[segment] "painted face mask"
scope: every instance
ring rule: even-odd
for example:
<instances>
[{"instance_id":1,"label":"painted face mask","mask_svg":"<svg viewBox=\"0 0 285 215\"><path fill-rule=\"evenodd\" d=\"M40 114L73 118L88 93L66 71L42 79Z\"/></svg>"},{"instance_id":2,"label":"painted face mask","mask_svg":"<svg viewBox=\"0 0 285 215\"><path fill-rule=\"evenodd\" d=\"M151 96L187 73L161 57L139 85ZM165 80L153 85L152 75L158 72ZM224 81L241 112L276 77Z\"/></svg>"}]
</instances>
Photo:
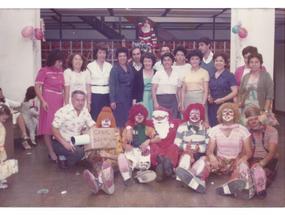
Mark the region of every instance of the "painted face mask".
<instances>
[{"instance_id":1,"label":"painted face mask","mask_svg":"<svg viewBox=\"0 0 285 215\"><path fill-rule=\"evenodd\" d=\"M229 122L233 121L234 117L234 111L231 109L227 108L223 110L222 114L222 118L225 122Z\"/></svg>"},{"instance_id":2,"label":"painted face mask","mask_svg":"<svg viewBox=\"0 0 285 215\"><path fill-rule=\"evenodd\" d=\"M142 123L144 120L144 116L140 113L138 113L135 117L136 124L137 123Z\"/></svg>"},{"instance_id":3,"label":"painted face mask","mask_svg":"<svg viewBox=\"0 0 285 215\"><path fill-rule=\"evenodd\" d=\"M105 119L101 121L101 124L102 128L110 128L111 124L111 120L109 119Z\"/></svg>"},{"instance_id":4,"label":"painted face mask","mask_svg":"<svg viewBox=\"0 0 285 215\"><path fill-rule=\"evenodd\" d=\"M193 123L196 123L200 121L201 120L200 115L200 111L197 109L192 109L190 112L189 117L189 121Z\"/></svg>"}]
</instances>

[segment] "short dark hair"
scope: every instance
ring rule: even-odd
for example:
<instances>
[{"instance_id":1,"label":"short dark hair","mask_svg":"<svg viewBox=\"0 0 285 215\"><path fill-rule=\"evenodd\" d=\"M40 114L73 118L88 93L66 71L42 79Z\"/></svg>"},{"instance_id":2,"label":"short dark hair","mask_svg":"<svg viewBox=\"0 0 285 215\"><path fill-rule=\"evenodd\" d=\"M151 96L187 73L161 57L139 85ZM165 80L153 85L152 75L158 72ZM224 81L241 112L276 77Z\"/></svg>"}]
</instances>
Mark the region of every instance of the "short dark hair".
<instances>
[{"instance_id":1,"label":"short dark hair","mask_svg":"<svg viewBox=\"0 0 285 215\"><path fill-rule=\"evenodd\" d=\"M11 115L11 111L8 106L4 104L0 104L0 115L6 115L10 116Z\"/></svg>"},{"instance_id":2,"label":"short dark hair","mask_svg":"<svg viewBox=\"0 0 285 215\"><path fill-rule=\"evenodd\" d=\"M229 68L229 58L227 54L222 52L218 52L213 55L213 60L214 62L217 57L222 57L224 59L225 63L225 68Z\"/></svg>"},{"instance_id":3,"label":"short dark hair","mask_svg":"<svg viewBox=\"0 0 285 215\"><path fill-rule=\"evenodd\" d=\"M211 42L210 38L206 37L201 37L200 40L199 38L197 42L199 46L199 43L206 43L204 44L209 45L210 44L211 46Z\"/></svg>"},{"instance_id":4,"label":"short dark hair","mask_svg":"<svg viewBox=\"0 0 285 215\"><path fill-rule=\"evenodd\" d=\"M84 91L80 90L76 90L72 92L71 97L72 97L77 94L78 94L82 95L86 97L86 93Z\"/></svg>"},{"instance_id":5,"label":"short dark hair","mask_svg":"<svg viewBox=\"0 0 285 215\"><path fill-rule=\"evenodd\" d=\"M247 54L248 53L252 54L257 53L258 53L258 49L256 47L252 46L248 46L244 48L243 47L242 54L243 56Z\"/></svg>"},{"instance_id":6,"label":"short dark hair","mask_svg":"<svg viewBox=\"0 0 285 215\"><path fill-rule=\"evenodd\" d=\"M93 52L93 58L96 59L97 59L97 55L99 50L105 51L106 53L106 57L108 54L108 49L106 45L100 44L98 45L97 45Z\"/></svg>"},{"instance_id":7,"label":"short dark hair","mask_svg":"<svg viewBox=\"0 0 285 215\"><path fill-rule=\"evenodd\" d=\"M263 58L261 54L259 53L255 53L251 54L248 58L248 62L253 58L257 58L260 62L261 66L263 63Z\"/></svg>"},{"instance_id":8,"label":"short dark hair","mask_svg":"<svg viewBox=\"0 0 285 215\"><path fill-rule=\"evenodd\" d=\"M29 101L30 99L34 99L36 96L35 87L33 86L31 86L27 88L24 101L25 102Z\"/></svg>"},{"instance_id":9,"label":"short dark hair","mask_svg":"<svg viewBox=\"0 0 285 215\"><path fill-rule=\"evenodd\" d=\"M121 53L125 53L128 58L128 49L124 47L121 47L117 49L116 52L116 58L118 58L118 55Z\"/></svg>"},{"instance_id":10,"label":"short dark hair","mask_svg":"<svg viewBox=\"0 0 285 215\"><path fill-rule=\"evenodd\" d=\"M172 62L174 62L174 56L170 53L166 53L162 55L161 58L161 62L163 62L164 58L168 57L171 58Z\"/></svg>"},{"instance_id":11,"label":"short dark hair","mask_svg":"<svg viewBox=\"0 0 285 215\"><path fill-rule=\"evenodd\" d=\"M53 66L57 60L59 60L63 62L64 62L64 56L62 52L59 49L55 49L51 51L48 56L46 64L48 66Z\"/></svg>"},{"instance_id":12,"label":"short dark hair","mask_svg":"<svg viewBox=\"0 0 285 215\"><path fill-rule=\"evenodd\" d=\"M180 46L178 46L178 48L177 46L173 52L174 56L178 53L177 52L181 51L179 52L183 52L184 55L187 56L187 51L184 47Z\"/></svg>"},{"instance_id":13,"label":"short dark hair","mask_svg":"<svg viewBox=\"0 0 285 215\"><path fill-rule=\"evenodd\" d=\"M130 51L130 56L132 56L133 51L137 49L140 50L141 54L142 52L142 50L138 47L133 47Z\"/></svg>"},{"instance_id":14,"label":"short dark hair","mask_svg":"<svg viewBox=\"0 0 285 215\"><path fill-rule=\"evenodd\" d=\"M199 57L201 62L202 62L203 59L203 55L201 51L197 49L193 50L192 49L187 57L189 63L191 58L191 57L195 56Z\"/></svg>"},{"instance_id":15,"label":"short dark hair","mask_svg":"<svg viewBox=\"0 0 285 215\"><path fill-rule=\"evenodd\" d=\"M73 62L73 60L76 55L80 56L83 62L83 63L80 69L81 71L85 71L87 68L87 61L85 57L79 53L73 53L75 54L71 54L68 59L67 63L67 67L72 70L74 70L72 60Z\"/></svg>"},{"instance_id":16,"label":"short dark hair","mask_svg":"<svg viewBox=\"0 0 285 215\"><path fill-rule=\"evenodd\" d=\"M143 64L144 59L151 59L152 61L152 66L155 64L156 60L155 56L151 53L150 53L146 52L148 53L143 54L141 58L141 63Z\"/></svg>"}]
</instances>

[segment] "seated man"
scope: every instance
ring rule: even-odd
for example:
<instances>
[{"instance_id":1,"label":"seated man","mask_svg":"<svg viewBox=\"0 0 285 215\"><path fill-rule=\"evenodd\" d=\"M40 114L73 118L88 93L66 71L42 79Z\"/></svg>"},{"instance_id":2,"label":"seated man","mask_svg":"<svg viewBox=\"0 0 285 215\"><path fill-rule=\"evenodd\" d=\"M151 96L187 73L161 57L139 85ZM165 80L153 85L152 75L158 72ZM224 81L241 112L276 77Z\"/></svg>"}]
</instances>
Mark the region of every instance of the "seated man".
<instances>
[{"instance_id":1,"label":"seated man","mask_svg":"<svg viewBox=\"0 0 285 215\"><path fill-rule=\"evenodd\" d=\"M117 129L116 136L117 141L116 148L104 149L94 149L85 152L87 159L92 166L93 170L90 171L87 169L84 170L83 175L84 178L94 195L101 189L102 190L109 195L115 193L114 176L114 170L118 168L117 159L118 161L118 155L123 151L121 141L119 129ZM102 109L97 118L96 125L97 128L116 128L116 123L115 118L110 107L105 106Z\"/></svg>"},{"instance_id":2,"label":"seated man","mask_svg":"<svg viewBox=\"0 0 285 215\"><path fill-rule=\"evenodd\" d=\"M185 170L190 170L192 165L195 161L199 160L199 158L206 155L206 148L209 140L208 135L208 130L204 127L205 114L205 110L202 104L197 103L195 104L190 104L184 112L184 118L185 122L180 125L177 130L175 141L174 143L179 147L182 153L179 162L176 172L177 175L185 173L181 168ZM179 180L179 177L176 178Z\"/></svg>"},{"instance_id":3,"label":"seated man","mask_svg":"<svg viewBox=\"0 0 285 215\"><path fill-rule=\"evenodd\" d=\"M178 120L174 120L171 115L169 111L162 107L161 107L153 112L152 116L152 120L154 128L160 139L160 141L150 144L151 160L151 165L155 169L157 176L157 181L160 182L169 177L174 176L174 169L177 166L180 152L178 146L174 144L174 142L178 125Z\"/></svg>"},{"instance_id":4,"label":"seated man","mask_svg":"<svg viewBox=\"0 0 285 215\"><path fill-rule=\"evenodd\" d=\"M253 144L254 148L254 153L253 157L250 161L251 169L252 176L255 187L255 193L257 197L264 198L266 195L266 189L272 182L275 178L277 171L278 155L278 131L273 127L262 122L264 121L261 116L261 112L259 108L255 106L249 106L245 111L245 116L247 120L247 125L252 135Z\"/></svg>"},{"instance_id":5,"label":"seated man","mask_svg":"<svg viewBox=\"0 0 285 215\"><path fill-rule=\"evenodd\" d=\"M226 175L231 174L231 179L221 186L216 189L217 194L224 195L229 195L249 199L252 195L252 187L253 187L250 175L250 171L248 166L247 161L252 155L250 134L246 128L238 123L240 118L238 107L232 103L225 103L218 108L217 118L220 124L219 124L212 128L209 133L209 138L210 136L206 157L201 157L193 166L191 170L184 170L184 174L179 174L178 177L192 189L201 193L206 191L206 180L211 172L212 173ZM246 191L244 196L242 191Z\"/></svg>"},{"instance_id":6,"label":"seated man","mask_svg":"<svg viewBox=\"0 0 285 215\"><path fill-rule=\"evenodd\" d=\"M153 128L146 125L146 119L148 115L147 109L141 104L136 104L130 109L129 113L128 126L124 129L122 137L124 150L125 152L119 155L118 160L119 168L124 181L127 186L131 182L132 175L132 171L135 169L141 170L136 174L136 177L140 183L146 183L152 181L156 178L155 172L148 170L151 166L150 155L150 149L149 145L156 142L160 140Z\"/></svg>"},{"instance_id":7,"label":"seated man","mask_svg":"<svg viewBox=\"0 0 285 215\"><path fill-rule=\"evenodd\" d=\"M85 106L86 94L82 91L76 90L72 93L71 104L68 104L59 109L55 114L54 119L52 123L52 131L55 138L53 141L53 148L57 156L61 156L59 160L62 162L61 158L63 155L66 159L67 168L68 167L72 166L83 158L84 154L84 149L80 146L76 146L71 143L71 137L80 135L85 128L95 126L95 122L92 119L90 114ZM64 165L61 167L65 167Z\"/></svg>"}]
</instances>

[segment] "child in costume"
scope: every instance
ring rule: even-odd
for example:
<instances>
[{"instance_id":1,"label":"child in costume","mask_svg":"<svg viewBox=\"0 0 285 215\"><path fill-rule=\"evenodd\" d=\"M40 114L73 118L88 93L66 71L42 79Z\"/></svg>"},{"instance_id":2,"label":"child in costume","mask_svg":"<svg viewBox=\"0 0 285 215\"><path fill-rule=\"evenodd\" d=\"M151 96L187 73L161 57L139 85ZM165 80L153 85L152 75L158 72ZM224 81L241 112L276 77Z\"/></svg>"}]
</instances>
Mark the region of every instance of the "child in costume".
<instances>
[{"instance_id":1,"label":"child in costume","mask_svg":"<svg viewBox=\"0 0 285 215\"><path fill-rule=\"evenodd\" d=\"M172 119L170 112L166 108L160 107L153 112L152 116L152 120L154 128L160 139L160 141L151 144L150 148L151 152L151 165L155 169L157 176L157 181L160 182L169 177L174 176L174 170L178 163L180 152L178 146L174 144L174 142L178 125L178 121Z\"/></svg>"},{"instance_id":2,"label":"child in costume","mask_svg":"<svg viewBox=\"0 0 285 215\"><path fill-rule=\"evenodd\" d=\"M252 136L254 151L253 158L249 161L251 168L251 173L254 184L255 191L255 195L260 198L264 198L266 195L266 189L272 182L274 180L277 173L278 159L279 155L278 150L278 130L271 126L272 125L265 124L269 120L264 120L264 117L261 113L260 109L256 106L251 106L246 108L244 113L246 118L247 126Z\"/></svg>"},{"instance_id":3,"label":"child in costume","mask_svg":"<svg viewBox=\"0 0 285 215\"><path fill-rule=\"evenodd\" d=\"M184 118L185 122L180 125L177 130L175 141L174 143L178 146L182 153L179 162L177 170L176 168L176 173L181 174L185 172L184 170L191 170L191 167L194 162L200 159L201 157L206 155L206 150L209 139L208 134L208 129L206 129L204 125L205 115L205 110L203 105L198 103L188 105L184 113ZM178 176L176 180L179 180Z\"/></svg>"},{"instance_id":4,"label":"child in costume","mask_svg":"<svg viewBox=\"0 0 285 215\"><path fill-rule=\"evenodd\" d=\"M5 128L2 123L3 123L11 116L11 112L9 108L5 105L4 104L0 104L0 189L5 189L8 187L6 179L13 174L17 173L18 171L18 164L17 160L11 159L7 160L7 156L6 151L4 146L5 144L6 131Z\"/></svg>"},{"instance_id":5,"label":"child in costume","mask_svg":"<svg viewBox=\"0 0 285 215\"><path fill-rule=\"evenodd\" d=\"M117 168L117 159L118 155L122 152L122 145L120 141L119 129L116 133L117 143L116 148L112 149L95 149L90 152L86 152L87 159L91 164L95 173L93 174L88 169L84 170L83 175L85 180L91 189L91 191L95 194L101 189L108 194L113 194L115 190L114 181L114 168ZM99 128L116 128L116 122L114 116L110 107L103 107L100 113L97 118L96 125Z\"/></svg>"},{"instance_id":6,"label":"child in costume","mask_svg":"<svg viewBox=\"0 0 285 215\"><path fill-rule=\"evenodd\" d=\"M135 169L139 170L134 178L137 178L140 183L147 183L155 180L156 176L155 172L148 170L151 166L150 155L150 144L157 142L159 139L156 134L155 130L151 127L146 125L146 119L148 115L147 109L141 104L136 104L132 106L129 112L128 123L127 121L128 126L124 129L122 137L123 143L124 153L119 154L118 160L119 168L124 181L127 186L132 178L132 173Z\"/></svg>"},{"instance_id":7,"label":"child in costume","mask_svg":"<svg viewBox=\"0 0 285 215\"><path fill-rule=\"evenodd\" d=\"M220 195L229 195L245 199L251 198L253 194L253 186L247 161L251 158L252 154L250 133L245 127L239 124L240 114L237 106L232 103L225 103L219 107L217 117L219 124L212 128L209 133L209 140L207 152L207 156L201 158L194 164L190 170L185 170L181 168L181 170L176 172L181 181L188 185L192 189L201 193L205 192L206 188L206 180L211 172L212 173L226 175L231 174L230 180L216 189L216 193Z\"/></svg>"}]
</instances>

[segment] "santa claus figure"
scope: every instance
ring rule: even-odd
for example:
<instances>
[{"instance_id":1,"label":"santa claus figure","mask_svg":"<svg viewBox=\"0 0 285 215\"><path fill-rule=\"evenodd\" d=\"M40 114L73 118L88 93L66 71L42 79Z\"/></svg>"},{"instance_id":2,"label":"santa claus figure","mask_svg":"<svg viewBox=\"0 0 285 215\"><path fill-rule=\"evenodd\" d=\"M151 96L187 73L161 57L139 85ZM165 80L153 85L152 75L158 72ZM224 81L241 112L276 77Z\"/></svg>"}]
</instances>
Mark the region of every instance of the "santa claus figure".
<instances>
[{"instance_id":1,"label":"santa claus figure","mask_svg":"<svg viewBox=\"0 0 285 215\"><path fill-rule=\"evenodd\" d=\"M160 140L155 131L152 127L146 125L146 119L148 115L147 109L141 104L136 104L129 110L128 126L123 130L122 138L124 153L120 154L118 158L119 169L124 181L125 185L130 185L132 181L132 175L134 170L140 170L133 176L141 183L147 183L155 180L156 176L155 171L147 170L151 167L150 154L150 144L154 143Z\"/></svg>"},{"instance_id":2,"label":"santa claus figure","mask_svg":"<svg viewBox=\"0 0 285 215\"><path fill-rule=\"evenodd\" d=\"M113 194L115 190L114 181L114 168L117 168L117 160L118 156L122 151L122 143L121 145L119 130L116 133L117 137L117 141L116 148L112 149L97 149L90 152L86 152L86 156L88 161L89 161L93 168L92 172L86 169L83 173L83 176L88 185L93 193L96 194L101 188L105 193L109 194ZM116 128L116 122L114 116L110 107L103 107L100 113L97 118L96 124L97 128Z\"/></svg>"},{"instance_id":3,"label":"santa claus figure","mask_svg":"<svg viewBox=\"0 0 285 215\"><path fill-rule=\"evenodd\" d=\"M147 19L146 18L142 24L142 22L138 23L138 35L141 43L143 43L147 45L152 49L157 47L157 38L153 28L151 25L150 21Z\"/></svg>"},{"instance_id":4,"label":"santa claus figure","mask_svg":"<svg viewBox=\"0 0 285 215\"><path fill-rule=\"evenodd\" d=\"M205 114L205 110L202 104L197 103L195 104L190 104L184 112L184 120L187 121L183 123L178 127L175 140L175 144L180 148L182 154L179 161L178 167L176 170L176 174L180 175L184 173L184 170L190 170L193 163L201 157L206 155L206 149L209 138L208 135L208 130L204 127ZM176 180L180 180L178 176ZM192 166L197 166L197 164L196 164Z\"/></svg>"},{"instance_id":5,"label":"santa claus figure","mask_svg":"<svg viewBox=\"0 0 285 215\"><path fill-rule=\"evenodd\" d=\"M151 144L151 165L155 168L157 176L157 182L162 181L168 177L172 176L174 173L174 168L177 166L179 157L179 150L178 146L174 144L174 142L178 125L177 121L172 120L172 116L168 110L164 108L159 108L153 112L152 116L152 120L154 128L161 140L159 142Z\"/></svg>"}]
</instances>

